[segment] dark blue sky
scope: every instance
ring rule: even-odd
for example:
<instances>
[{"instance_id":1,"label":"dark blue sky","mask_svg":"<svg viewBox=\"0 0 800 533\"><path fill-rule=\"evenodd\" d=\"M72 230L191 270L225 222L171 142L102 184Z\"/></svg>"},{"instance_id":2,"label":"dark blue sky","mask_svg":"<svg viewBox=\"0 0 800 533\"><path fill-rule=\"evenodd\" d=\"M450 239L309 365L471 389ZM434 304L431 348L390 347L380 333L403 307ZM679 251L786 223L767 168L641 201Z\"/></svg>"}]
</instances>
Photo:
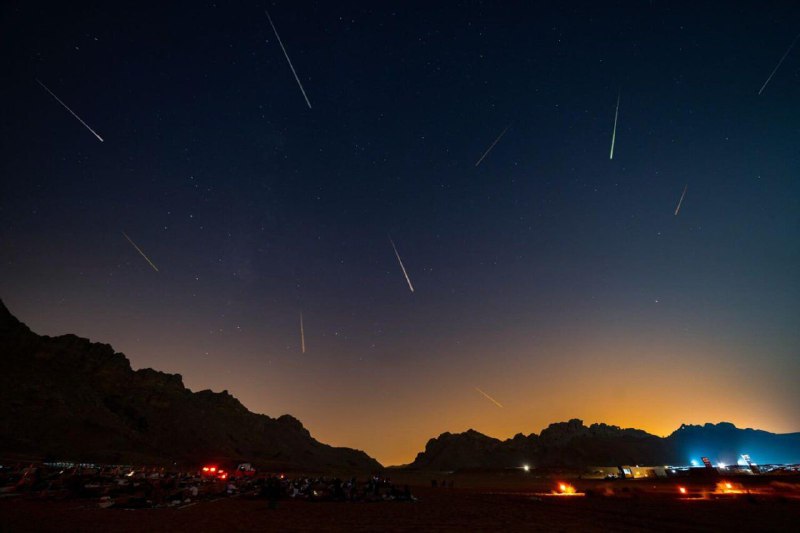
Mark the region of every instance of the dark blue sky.
<instances>
[{"instance_id":1,"label":"dark blue sky","mask_svg":"<svg viewBox=\"0 0 800 533\"><path fill-rule=\"evenodd\" d=\"M409 461L430 435L474 427L496 436L535 431L550 422L575 416L665 433L682 423L726 421L778 431L800 430L796 377L800 368L800 182L798 172L800 49L791 51L760 97L758 91L800 29L800 10L794 2L651 2L330 2L8 3L0 11L2 62L0 230L0 294L11 310L41 334L75 333L115 345L138 366L180 373L190 388L228 389L254 411L298 416L320 440L362 448L386 463ZM308 109L263 12L266 4L313 106ZM35 82L41 80L106 140L102 144ZM417 291L410 294L389 242L391 233ZM614 160L608 160L617 94L620 104ZM122 236L124 230L159 267L156 273ZM298 316L305 316L307 354L300 354ZM506 126L508 131L479 166L474 164ZM499 409L475 392L476 385L503 402ZM688 184L679 216L672 212Z\"/></svg>"}]
</instances>

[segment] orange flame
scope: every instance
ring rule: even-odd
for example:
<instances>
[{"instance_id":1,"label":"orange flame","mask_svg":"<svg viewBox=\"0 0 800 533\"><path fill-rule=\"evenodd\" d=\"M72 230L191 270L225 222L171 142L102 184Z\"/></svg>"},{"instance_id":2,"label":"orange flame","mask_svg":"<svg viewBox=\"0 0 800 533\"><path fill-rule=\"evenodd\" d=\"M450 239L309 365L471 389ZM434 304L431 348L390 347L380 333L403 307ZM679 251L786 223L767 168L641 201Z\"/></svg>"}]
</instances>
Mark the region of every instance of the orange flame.
<instances>
[{"instance_id":1,"label":"orange flame","mask_svg":"<svg viewBox=\"0 0 800 533\"><path fill-rule=\"evenodd\" d=\"M558 484L558 492L561 494L574 494L576 493L576 489L571 485L563 482Z\"/></svg>"},{"instance_id":2,"label":"orange flame","mask_svg":"<svg viewBox=\"0 0 800 533\"><path fill-rule=\"evenodd\" d=\"M738 483L734 483L727 481L722 481L717 483L715 493L720 494L744 494L744 489L742 485Z\"/></svg>"}]
</instances>

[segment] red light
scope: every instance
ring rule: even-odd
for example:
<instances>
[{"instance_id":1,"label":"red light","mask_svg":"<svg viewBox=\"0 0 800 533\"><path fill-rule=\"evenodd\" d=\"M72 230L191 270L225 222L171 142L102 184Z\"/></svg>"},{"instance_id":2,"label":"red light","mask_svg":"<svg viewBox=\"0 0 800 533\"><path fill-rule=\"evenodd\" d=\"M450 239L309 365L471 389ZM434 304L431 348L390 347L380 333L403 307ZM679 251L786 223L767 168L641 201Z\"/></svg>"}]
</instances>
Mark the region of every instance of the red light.
<instances>
[{"instance_id":1,"label":"red light","mask_svg":"<svg viewBox=\"0 0 800 533\"><path fill-rule=\"evenodd\" d=\"M210 470L210 472L216 472L216 467L212 467L208 470Z\"/></svg>"},{"instance_id":2,"label":"red light","mask_svg":"<svg viewBox=\"0 0 800 533\"><path fill-rule=\"evenodd\" d=\"M203 467L203 469L201 469L205 472L208 472L209 470L209 468L207 467Z\"/></svg>"},{"instance_id":3,"label":"red light","mask_svg":"<svg viewBox=\"0 0 800 533\"><path fill-rule=\"evenodd\" d=\"M227 474L223 474L219 477L221 477L221 479L225 479L229 476Z\"/></svg>"}]
</instances>

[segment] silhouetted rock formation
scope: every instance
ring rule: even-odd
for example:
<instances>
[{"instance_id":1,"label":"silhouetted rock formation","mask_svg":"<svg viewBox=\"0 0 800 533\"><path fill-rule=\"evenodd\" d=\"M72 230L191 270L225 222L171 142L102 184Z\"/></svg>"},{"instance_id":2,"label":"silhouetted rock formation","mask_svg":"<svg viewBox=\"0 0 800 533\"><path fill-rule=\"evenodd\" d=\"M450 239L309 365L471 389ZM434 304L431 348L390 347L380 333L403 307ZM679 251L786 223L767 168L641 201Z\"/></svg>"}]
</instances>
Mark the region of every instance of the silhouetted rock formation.
<instances>
[{"instance_id":1,"label":"silhouetted rock formation","mask_svg":"<svg viewBox=\"0 0 800 533\"><path fill-rule=\"evenodd\" d=\"M181 376L148 369L133 371L126 357L109 346L71 335L55 337L39 336L9 313L0 301L0 454L65 460L122 463L173 463L195 465L211 460L236 462L240 460L280 468L377 470L381 465L362 451L332 447L316 441L297 419L286 414L276 419L248 411L238 400L226 391L217 393L207 390L194 393L184 387Z\"/></svg>"},{"instance_id":2,"label":"silhouetted rock formation","mask_svg":"<svg viewBox=\"0 0 800 533\"><path fill-rule=\"evenodd\" d=\"M754 459L762 462L787 463L800 462L800 432L782 435L750 429L738 429L730 423L710 424L703 426L683 426L668 437L663 438L635 429L625 429L604 424L585 426L581 420L574 419L567 422L553 423L539 434L519 435L504 441L490 437L473 430L457 434L445 433L428 441L426 447L407 468L446 471L471 468L514 468L524 464L549 468L580 468L592 466L689 464L692 459L699 461L702 456L709 457L715 463L735 464L742 453L752 454Z\"/></svg>"},{"instance_id":3,"label":"silhouetted rock formation","mask_svg":"<svg viewBox=\"0 0 800 533\"><path fill-rule=\"evenodd\" d=\"M736 428L732 423L722 422L717 424L693 425L683 425L667 438L676 452L683 452L683 463L688 462L690 458L698 460L702 455L708 457L715 463L735 464L743 452L751 455L754 461L764 463L800 463L800 433L776 434L761 430Z\"/></svg>"}]
</instances>

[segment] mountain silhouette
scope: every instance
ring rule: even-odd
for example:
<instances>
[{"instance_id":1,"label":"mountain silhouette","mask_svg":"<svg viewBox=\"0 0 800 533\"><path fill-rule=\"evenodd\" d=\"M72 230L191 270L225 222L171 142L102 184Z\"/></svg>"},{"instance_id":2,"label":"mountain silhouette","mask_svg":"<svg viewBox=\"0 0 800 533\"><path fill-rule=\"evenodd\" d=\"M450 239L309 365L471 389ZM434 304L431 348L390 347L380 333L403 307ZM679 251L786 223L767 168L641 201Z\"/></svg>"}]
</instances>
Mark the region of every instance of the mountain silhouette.
<instances>
[{"instance_id":1,"label":"mountain silhouette","mask_svg":"<svg viewBox=\"0 0 800 533\"><path fill-rule=\"evenodd\" d=\"M472 430L457 434L445 433L428 441L426 446L406 468L414 469L448 471L473 468L513 468L526 464L534 467L557 468L584 468L588 466L649 465L687 465L707 456L713 463L736 464L743 454L749 454L753 461L764 463L800 463L800 433L778 434L752 429L740 429L729 423L707 424L700 426L684 425L667 437L662 438L637 429L626 429L604 424L594 424L587 426L577 418L569 421L551 424L539 434L519 435L507 440L496 439Z\"/></svg>"},{"instance_id":2,"label":"mountain silhouette","mask_svg":"<svg viewBox=\"0 0 800 533\"><path fill-rule=\"evenodd\" d=\"M382 468L379 463L362 451L329 446L314 439L298 420L288 415L275 418L251 412L227 392L191 391L184 386L181 376L148 369L133 370L127 358L107 344L94 343L74 335L51 337L37 335L12 315L0 301L0 457L114 463L199 465L208 461L249 462L268 467L289 469L373 471Z\"/></svg>"}]
</instances>

